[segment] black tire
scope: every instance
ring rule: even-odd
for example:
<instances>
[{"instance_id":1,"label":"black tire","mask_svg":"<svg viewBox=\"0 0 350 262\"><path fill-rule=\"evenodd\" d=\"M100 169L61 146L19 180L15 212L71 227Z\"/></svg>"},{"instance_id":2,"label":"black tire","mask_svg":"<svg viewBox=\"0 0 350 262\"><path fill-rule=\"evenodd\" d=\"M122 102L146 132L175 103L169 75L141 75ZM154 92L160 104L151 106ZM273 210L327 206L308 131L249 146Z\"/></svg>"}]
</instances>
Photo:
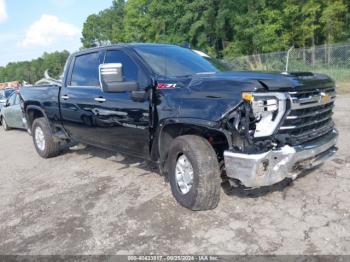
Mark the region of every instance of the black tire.
<instances>
[{"instance_id":1,"label":"black tire","mask_svg":"<svg viewBox=\"0 0 350 262\"><path fill-rule=\"evenodd\" d=\"M38 118L33 122L32 129L32 135L34 144L37 152L41 157L46 158L51 158L57 156L60 152L60 145L59 143L54 141L51 130L48 123L46 119L42 117L43 118ZM38 129L40 128L43 134L44 139L44 143L45 145L43 149L40 148L37 143L36 137L37 135L36 130Z\"/></svg>"},{"instance_id":2,"label":"black tire","mask_svg":"<svg viewBox=\"0 0 350 262\"><path fill-rule=\"evenodd\" d=\"M4 117L2 117L1 120L2 125L4 130L7 131L11 129L8 125L7 122L6 122Z\"/></svg>"},{"instance_id":3,"label":"black tire","mask_svg":"<svg viewBox=\"0 0 350 262\"><path fill-rule=\"evenodd\" d=\"M177 138L172 142L168 156L167 164L168 170L168 174L172 192L177 202L183 206L192 210L208 210L216 208L220 199L221 185L220 170L216 154L214 150L207 140L201 137L193 135L185 135ZM185 155L191 164L193 169L193 182L192 187L188 193L184 194L181 191L176 180L176 173L175 175L177 160L181 155Z\"/></svg>"}]
</instances>

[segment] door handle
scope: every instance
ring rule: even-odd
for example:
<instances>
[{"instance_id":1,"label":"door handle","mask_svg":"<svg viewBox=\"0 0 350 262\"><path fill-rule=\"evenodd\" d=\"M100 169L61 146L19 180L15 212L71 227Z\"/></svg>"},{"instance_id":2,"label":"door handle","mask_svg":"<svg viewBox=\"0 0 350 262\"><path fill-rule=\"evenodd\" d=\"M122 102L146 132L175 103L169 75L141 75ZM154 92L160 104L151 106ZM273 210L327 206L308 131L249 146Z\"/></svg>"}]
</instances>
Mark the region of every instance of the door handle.
<instances>
[{"instance_id":1,"label":"door handle","mask_svg":"<svg viewBox=\"0 0 350 262\"><path fill-rule=\"evenodd\" d=\"M69 96L68 95L64 95L60 97L64 100L70 99L69 98Z\"/></svg>"},{"instance_id":2,"label":"door handle","mask_svg":"<svg viewBox=\"0 0 350 262\"><path fill-rule=\"evenodd\" d=\"M98 98L94 98L94 100L101 103L106 101L106 99L105 98L97 97Z\"/></svg>"}]
</instances>

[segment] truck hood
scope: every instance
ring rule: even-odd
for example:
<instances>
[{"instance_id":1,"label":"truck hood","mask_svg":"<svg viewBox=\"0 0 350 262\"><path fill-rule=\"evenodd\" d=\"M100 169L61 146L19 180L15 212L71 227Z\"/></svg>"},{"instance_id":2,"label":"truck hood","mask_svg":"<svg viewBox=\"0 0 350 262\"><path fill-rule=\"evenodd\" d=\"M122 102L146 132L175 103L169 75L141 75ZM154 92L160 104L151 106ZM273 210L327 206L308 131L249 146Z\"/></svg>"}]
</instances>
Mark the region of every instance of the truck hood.
<instances>
[{"instance_id":1,"label":"truck hood","mask_svg":"<svg viewBox=\"0 0 350 262\"><path fill-rule=\"evenodd\" d=\"M198 74L193 76L183 77L159 78L158 83L170 84L171 88L167 88L161 91L166 101L168 112L172 111L177 117L194 118L199 118L213 121L217 121L227 112L233 109L241 103L241 92L245 91L260 92L278 92L295 91L334 87L334 81L325 75L309 73L291 73L286 75L278 73L240 72L214 73Z\"/></svg>"},{"instance_id":2,"label":"truck hood","mask_svg":"<svg viewBox=\"0 0 350 262\"><path fill-rule=\"evenodd\" d=\"M178 85L178 87L185 87L190 88L194 86L202 85L206 88L210 88L210 86L217 86L214 82L220 83L222 87L224 85L228 88L232 88L232 84L239 83L251 83L257 81L259 84L255 87L258 89L262 88L266 91L295 91L305 89L310 89L330 87L334 87L334 81L326 75L321 74L300 72L284 74L280 73L271 73L251 72L243 71L241 72L229 72L207 73L199 74L187 77L177 77L160 79L168 83L173 83Z\"/></svg>"}]
</instances>

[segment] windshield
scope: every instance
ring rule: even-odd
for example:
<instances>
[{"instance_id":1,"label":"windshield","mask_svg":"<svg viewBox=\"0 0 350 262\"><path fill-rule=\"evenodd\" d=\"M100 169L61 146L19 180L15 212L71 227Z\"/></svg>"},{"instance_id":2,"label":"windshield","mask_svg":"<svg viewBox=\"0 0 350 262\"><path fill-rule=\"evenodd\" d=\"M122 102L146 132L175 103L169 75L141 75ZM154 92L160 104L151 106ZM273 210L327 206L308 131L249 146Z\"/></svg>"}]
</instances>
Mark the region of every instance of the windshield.
<instances>
[{"instance_id":1,"label":"windshield","mask_svg":"<svg viewBox=\"0 0 350 262\"><path fill-rule=\"evenodd\" d=\"M198 55L189 49L183 48L177 46L165 45L158 46L146 45L139 46L134 47L137 52L149 65L156 74L169 77L182 76L192 75L200 73L216 72L220 71L216 66L209 61L202 57Z\"/></svg>"},{"instance_id":2,"label":"windshield","mask_svg":"<svg viewBox=\"0 0 350 262\"><path fill-rule=\"evenodd\" d=\"M5 97L8 98L14 91L15 90L5 90Z\"/></svg>"},{"instance_id":3,"label":"windshield","mask_svg":"<svg viewBox=\"0 0 350 262\"><path fill-rule=\"evenodd\" d=\"M5 99L9 97L14 91L13 89L6 89L8 90L4 90L0 91L0 99Z\"/></svg>"},{"instance_id":4,"label":"windshield","mask_svg":"<svg viewBox=\"0 0 350 262\"><path fill-rule=\"evenodd\" d=\"M221 71L223 72L232 71L232 70L229 65L224 62L224 61L214 58L208 57L203 57Z\"/></svg>"}]
</instances>

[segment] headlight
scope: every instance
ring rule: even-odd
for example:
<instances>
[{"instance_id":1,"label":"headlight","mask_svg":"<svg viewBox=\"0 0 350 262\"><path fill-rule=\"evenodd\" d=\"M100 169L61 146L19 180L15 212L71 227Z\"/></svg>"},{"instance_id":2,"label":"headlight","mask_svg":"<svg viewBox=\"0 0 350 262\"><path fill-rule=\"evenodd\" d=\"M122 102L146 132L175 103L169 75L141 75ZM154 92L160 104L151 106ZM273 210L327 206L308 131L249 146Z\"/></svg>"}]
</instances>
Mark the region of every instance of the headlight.
<instances>
[{"instance_id":1,"label":"headlight","mask_svg":"<svg viewBox=\"0 0 350 262\"><path fill-rule=\"evenodd\" d=\"M250 103L252 110L257 122L254 137L266 137L272 135L276 129L286 111L286 102L287 96L283 93L251 93L243 92L242 97L246 102Z\"/></svg>"}]
</instances>

